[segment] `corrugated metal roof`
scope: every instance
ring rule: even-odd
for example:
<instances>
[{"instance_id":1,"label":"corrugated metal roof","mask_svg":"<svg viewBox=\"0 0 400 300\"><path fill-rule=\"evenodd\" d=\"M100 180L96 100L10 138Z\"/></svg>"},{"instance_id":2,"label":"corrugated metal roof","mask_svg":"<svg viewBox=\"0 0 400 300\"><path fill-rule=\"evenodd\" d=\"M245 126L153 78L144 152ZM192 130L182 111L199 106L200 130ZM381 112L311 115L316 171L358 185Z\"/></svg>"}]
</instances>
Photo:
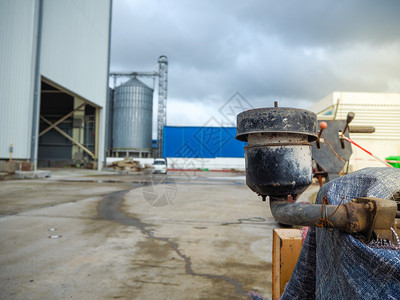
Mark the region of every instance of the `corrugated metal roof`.
<instances>
[{"instance_id":1,"label":"corrugated metal roof","mask_svg":"<svg viewBox=\"0 0 400 300\"><path fill-rule=\"evenodd\" d=\"M124 83L120 86L119 87L124 86L135 86L142 87L148 89L150 89L152 91L154 90L149 87L144 83L136 78L133 78L128 81ZM118 86L117 88L118 90Z\"/></svg>"}]
</instances>

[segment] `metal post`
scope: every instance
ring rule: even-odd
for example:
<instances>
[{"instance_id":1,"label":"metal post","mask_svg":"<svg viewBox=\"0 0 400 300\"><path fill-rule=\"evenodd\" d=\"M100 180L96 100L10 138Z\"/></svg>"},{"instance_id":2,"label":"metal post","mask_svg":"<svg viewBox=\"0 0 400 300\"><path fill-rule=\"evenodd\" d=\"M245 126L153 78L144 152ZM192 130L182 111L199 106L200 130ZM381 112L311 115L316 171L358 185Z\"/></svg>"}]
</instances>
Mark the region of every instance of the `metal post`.
<instances>
[{"instance_id":1,"label":"metal post","mask_svg":"<svg viewBox=\"0 0 400 300\"><path fill-rule=\"evenodd\" d=\"M108 90L109 83L110 65L111 34L112 24L112 13L113 1L111 0L110 3L109 17L109 21L108 44L107 65L107 82L106 86L107 88L106 92L107 94L105 110L105 125L106 131L105 129L104 150L104 162L103 167L107 169L107 156L108 152L109 136L108 131L109 131L111 127L109 123L110 123L110 118L108 106L111 104L110 94ZM115 85L114 88L115 90Z\"/></svg>"},{"instance_id":2,"label":"metal post","mask_svg":"<svg viewBox=\"0 0 400 300\"><path fill-rule=\"evenodd\" d=\"M94 169L98 169L100 167L99 162L99 139L100 121L100 108L98 107L96 107L95 114L95 138L94 157L95 161L97 164L97 166L94 166Z\"/></svg>"},{"instance_id":3,"label":"metal post","mask_svg":"<svg viewBox=\"0 0 400 300\"><path fill-rule=\"evenodd\" d=\"M40 82L40 66L41 44L42 27L43 11L43 0L39 0L38 15L38 23L36 53L34 87L33 109L32 128L31 150L30 157L30 162L34 164L34 170L38 169L37 168L36 160L37 156L38 132L39 115L40 103L40 91L39 91L41 87Z\"/></svg>"},{"instance_id":4,"label":"metal post","mask_svg":"<svg viewBox=\"0 0 400 300\"><path fill-rule=\"evenodd\" d=\"M159 85L158 89L159 94L158 99L158 128L157 133L158 145L157 143L158 151L158 156L163 158L163 129L166 124L167 120L166 112L167 98L168 74L168 61L166 56L160 56L159 61L158 59L159 65Z\"/></svg>"}]
</instances>

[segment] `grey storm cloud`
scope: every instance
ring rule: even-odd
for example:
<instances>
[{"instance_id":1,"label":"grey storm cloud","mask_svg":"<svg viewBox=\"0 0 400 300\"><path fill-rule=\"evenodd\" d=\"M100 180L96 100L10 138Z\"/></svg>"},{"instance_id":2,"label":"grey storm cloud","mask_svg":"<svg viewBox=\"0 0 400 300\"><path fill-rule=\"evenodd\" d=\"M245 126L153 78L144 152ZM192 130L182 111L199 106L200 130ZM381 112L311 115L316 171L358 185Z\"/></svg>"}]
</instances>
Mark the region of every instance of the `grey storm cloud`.
<instances>
[{"instance_id":1,"label":"grey storm cloud","mask_svg":"<svg viewBox=\"0 0 400 300\"><path fill-rule=\"evenodd\" d=\"M299 1L294 0L274 1L249 0L245 1L132 1L114 0L111 58L111 71L151 71L160 55L167 55L169 60L169 98L182 102L215 103L221 104L237 91L258 106L265 106L265 101L280 99L288 106L310 105L334 90L372 92L400 92L400 37L398 33L400 26L400 1L338 0Z\"/></svg>"},{"instance_id":2,"label":"grey storm cloud","mask_svg":"<svg viewBox=\"0 0 400 300\"><path fill-rule=\"evenodd\" d=\"M398 40L396 29L399 25L398 14L400 10L400 2L396 0L387 1L367 0L343 0L333 1L329 0L307 1L287 0L283 1L246 1L246 6L242 7L237 13L253 25L266 34L279 36L289 45L316 46L331 46L338 47L355 43L362 42L373 44L378 43L391 43Z\"/></svg>"}]
</instances>

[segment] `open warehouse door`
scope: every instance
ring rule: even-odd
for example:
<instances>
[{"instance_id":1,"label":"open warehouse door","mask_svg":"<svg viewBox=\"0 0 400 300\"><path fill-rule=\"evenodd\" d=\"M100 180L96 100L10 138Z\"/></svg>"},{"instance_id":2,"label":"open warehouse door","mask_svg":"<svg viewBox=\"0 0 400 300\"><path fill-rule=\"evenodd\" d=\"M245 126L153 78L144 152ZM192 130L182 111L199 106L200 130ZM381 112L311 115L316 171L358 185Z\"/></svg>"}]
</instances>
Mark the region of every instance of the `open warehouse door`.
<instances>
[{"instance_id":1,"label":"open warehouse door","mask_svg":"<svg viewBox=\"0 0 400 300\"><path fill-rule=\"evenodd\" d=\"M41 84L40 126L39 129L38 164L39 167L56 167L73 166L89 168L97 168L98 144L99 108L78 96L43 78Z\"/></svg>"}]
</instances>

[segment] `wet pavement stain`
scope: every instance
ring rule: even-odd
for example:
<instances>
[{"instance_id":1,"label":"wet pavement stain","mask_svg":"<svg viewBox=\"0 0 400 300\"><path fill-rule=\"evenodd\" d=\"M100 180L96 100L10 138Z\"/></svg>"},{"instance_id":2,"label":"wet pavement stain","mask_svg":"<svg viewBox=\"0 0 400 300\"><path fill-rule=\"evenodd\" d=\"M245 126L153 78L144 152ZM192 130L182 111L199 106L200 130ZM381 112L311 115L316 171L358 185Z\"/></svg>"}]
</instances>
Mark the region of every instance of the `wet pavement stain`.
<instances>
[{"instance_id":1,"label":"wet pavement stain","mask_svg":"<svg viewBox=\"0 0 400 300\"><path fill-rule=\"evenodd\" d=\"M123 201L123 195L130 190L124 190L122 191L114 192L104 196L102 201L98 205L97 209L99 216L103 219L119 223L128 226L133 226L137 228L150 239L164 242L170 245L170 246L177 255L185 261L185 272L189 275L207 278L213 280L222 280L234 286L237 295L246 296L247 294L242 288L241 283L234 279L226 276L201 273L197 273L193 271L191 259L180 251L177 243L170 240L170 238L160 237L154 236L152 229L152 224L145 223L136 218L127 215L120 210L120 206Z\"/></svg>"}]
</instances>

